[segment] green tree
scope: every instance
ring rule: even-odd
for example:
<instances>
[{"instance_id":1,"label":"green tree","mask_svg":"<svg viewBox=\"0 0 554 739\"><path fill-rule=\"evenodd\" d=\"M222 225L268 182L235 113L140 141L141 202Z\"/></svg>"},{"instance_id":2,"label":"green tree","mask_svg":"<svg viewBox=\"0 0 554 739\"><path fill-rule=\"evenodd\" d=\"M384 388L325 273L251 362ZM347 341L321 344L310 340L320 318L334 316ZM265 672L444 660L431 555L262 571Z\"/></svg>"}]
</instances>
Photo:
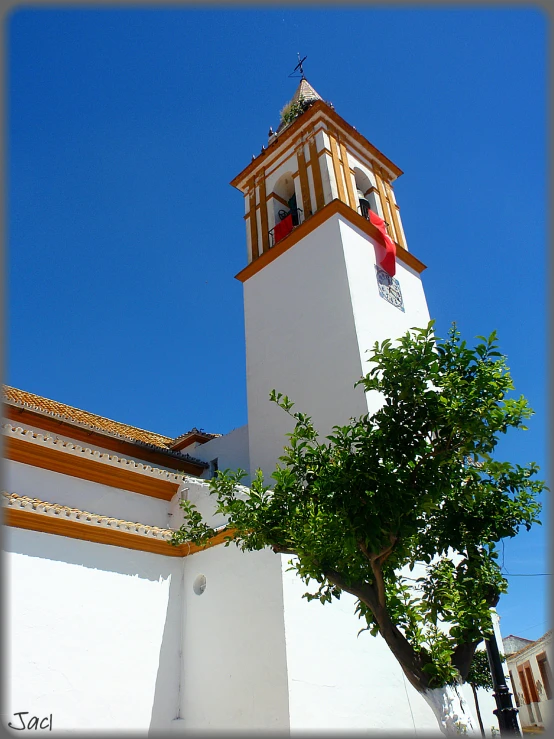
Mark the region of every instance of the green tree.
<instances>
[{"instance_id":1,"label":"green tree","mask_svg":"<svg viewBox=\"0 0 554 739\"><path fill-rule=\"evenodd\" d=\"M316 583L304 597L329 603L346 591L357 598L356 612L372 635L381 634L409 680L429 703L445 733L475 731L476 724L456 687L467 678L477 645L492 632L491 610L508 587L497 560L497 542L539 522L537 496L544 488L544 482L534 479L538 469L534 462L524 467L492 458L500 436L512 428L525 428L522 422L533 414L524 397L508 397L514 388L506 362L498 350L495 334L470 348L453 326L446 340L435 338L432 322L425 329L413 329L398 340L376 343L371 356L371 370L356 384L368 393L379 393L382 404L375 413L354 419L322 440L308 415L295 411L289 398L272 390L271 397L296 423L269 486L258 469L248 491L240 485L245 472L220 471L210 487L217 500L216 510L227 517L230 541L246 552L271 547L275 552L292 556L291 565L306 584ZM206 544L215 533L189 501L183 501L184 523L173 540Z\"/></svg>"},{"instance_id":2,"label":"green tree","mask_svg":"<svg viewBox=\"0 0 554 739\"><path fill-rule=\"evenodd\" d=\"M481 716L477 692L478 687L488 690L493 690L493 682L488 657L486 651L481 650L477 650L473 657L467 677L466 682L470 684L472 689L481 733L484 738L485 734Z\"/></svg>"}]
</instances>

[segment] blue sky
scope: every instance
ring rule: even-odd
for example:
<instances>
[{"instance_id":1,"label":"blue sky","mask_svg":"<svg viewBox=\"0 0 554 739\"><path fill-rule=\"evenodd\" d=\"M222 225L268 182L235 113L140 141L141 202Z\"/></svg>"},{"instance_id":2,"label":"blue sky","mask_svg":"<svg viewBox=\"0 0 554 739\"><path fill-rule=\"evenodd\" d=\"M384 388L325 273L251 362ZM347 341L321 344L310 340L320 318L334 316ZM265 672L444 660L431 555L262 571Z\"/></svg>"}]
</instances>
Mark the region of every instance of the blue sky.
<instances>
[{"instance_id":1,"label":"blue sky","mask_svg":"<svg viewBox=\"0 0 554 739\"><path fill-rule=\"evenodd\" d=\"M497 331L518 391L526 395L535 411L528 433L516 432L500 444L500 453L513 462L537 461L546 477L546 130L546 15L534 8L347 8L182 9L24 9L13 12L7 23L7 347L5 383L159 433L176 436L194 426L222 434L247 422L242 285L233 277L246 263L242 195L227 184L259 151L299 81L290 77L299 53L306 56L305 75L322 97L405 172L394 186L410 250L429 267L422 275L430 311L442 336L453 320L467 339ZM545 526L505 543L504 560L511 591L499 604L502 632L537 638L547 629L546 576L514 576L549 572Z\"/></svg>"}]
</instances>

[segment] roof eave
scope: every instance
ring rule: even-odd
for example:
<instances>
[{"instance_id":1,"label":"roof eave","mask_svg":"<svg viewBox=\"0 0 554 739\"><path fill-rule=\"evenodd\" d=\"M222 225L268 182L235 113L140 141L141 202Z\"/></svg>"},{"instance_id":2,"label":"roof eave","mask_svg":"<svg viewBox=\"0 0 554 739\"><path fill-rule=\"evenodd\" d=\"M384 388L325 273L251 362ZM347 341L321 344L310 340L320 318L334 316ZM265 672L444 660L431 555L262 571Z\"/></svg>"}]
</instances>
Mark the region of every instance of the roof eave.
<instances>
[{"instance_id":1,"label":"roof eave","mask_svg":"<svg viewBox=\"0 0 554 739\"><path fill-rule=\"evenodd\" d=\"M202 460L194 458L187 454L183 454L170 448L158 446L152 443L145 442L125 435L97 428L83 422L78 421L34 407L30 407L23 403L9 399L3 398L2 402L5 405L20 409L24 411L57 421L61 424L69 427L73 426L99 436L114 439L121 442L125 442L143 449L148 449L173 458L185 460L204 469L210 466Z\"/></svg>"},{"instance_id":2,"label":"roof eave","mask_svg":"<svg viewBox=\"0 0 554 739\"><path fill-rule=\"evenodd\" d=\"M341 127L360 144L365 148L389 170L395 179L405 173L361 134L324 101L316 100L310 107L277 135L260 154L256 157L229 183L242 192L240 185L244 186L246 180L253 174L279 141L285 140L291 136L316 115L318 111L323 111L337 125Z\"/></svg>"}]
</instances>

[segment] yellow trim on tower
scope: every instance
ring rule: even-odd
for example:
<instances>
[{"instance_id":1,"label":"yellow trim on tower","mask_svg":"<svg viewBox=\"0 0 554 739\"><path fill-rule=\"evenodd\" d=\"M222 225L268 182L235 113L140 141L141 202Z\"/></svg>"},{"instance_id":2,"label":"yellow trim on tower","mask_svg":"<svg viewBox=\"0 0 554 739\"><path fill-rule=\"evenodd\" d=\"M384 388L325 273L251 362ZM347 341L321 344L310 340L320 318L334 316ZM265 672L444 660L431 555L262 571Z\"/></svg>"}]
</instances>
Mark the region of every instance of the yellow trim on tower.
<instances>
[{"instance_id":1,"label":"yellow trim on tower","mask_svg":"<svg viewBox=\"0 0 554 739\"><path fill-rule=\"evenodd\" d=\"M230 184L243 192L243 185L265 160L266 167L268 161L274 161L283 154L285 141L288 147L292 142L296 143L301 136L305 136L310 124L314 126L321 123L328 126L328 120L338 129L345 133L357 145L367 158L378 161L391 172L391 178L399 177L403 172L390 160L363 136L325 103L317 100L309 109L295 120L282 134L278 135L268 148L259 155L232 180Z\"/></svg>"},{"instance_id":2,"label":"yellow trim on tower","mask_svg":"<svg viewBox=\"0 0 554 739\"><path fill-rule=\"evenodd\" d=\"M249 200L250 231L251 249L252 260L257 259L259 255L258 236L256 206L256 192L254 179L251 185Z\"/></svg>"},{"instance_id":3,"label":"yellow trim on tower","mask_svg":"<svg viewBox=\"0 0 554 739\"><path fill-rule=\"evenodd\" d=\"M381 202L383 210L384 220L392 227L393 227L391 214L389 208L388 200L385 193L383 181L381 175L381 168L377 165L373 165L374 172L378 188Z\"/></svg>"},{"instance_id":4,"label":"yellow trim on tower","mask_svg":"<svg viewBox=\"0 0 554 739\"><path fill-rule=\"evenodd\" d=\"M351 172L348 162L348 156L346 148L343 142L339 142L342 164L348 197L348 202L351 208L357 210L357 206L356 199L352 183Z\"/></svg>"},{"instance_id":5,"label":"yellow trim on tower","mask_svg":"<svg viewBox=\"0 0 554 739\"><path fill-rule=\"evenodd\" d=\"M297 157L300 182L302 194L302 206L304 218L305 220L313 209L311 201L307 169L304 152L304 143L302 142L296 153Z\"/></svg>"},{"instance_id":6,"label":"yellow trim on tower","mask_svg":"<svg viewBox=\"0 0 554 739\"><path fill-rule=\"evenodd\" d=\"M400 226L397 212L398 208L395 202L393 197L391 185L385 181L385 187L388 195L389 205L396 235L396 241L405 248L405 244Z\"/></svg>"},{"instance_id":7,"label":"yellow trim on tower","mask_svg":"<svg viewBox=\"0 0 554 739\"><path fill-rule=\"evenodd\" d=\"M334 133L329 130L327 134L330 142L333 167L337 188L338 196L341 201L348 204L341 169L341 165L338 152L337 144Z\"/></svg>"},{"instance_id":8,"label":"yellow trim on tower","mask_svg":"<svg viewBox=\"0 0 554 739\"><path fill-rule=\"evenodd\" d=\"M320 209L325 205L322 179L315 139L312 138L309 143L310 157L310 163L312 170L312 175L314 183L315 196L316 200L316 210Z\"/></svg>"},{"instance_id":9,"label":"yellow trim on tower","mask_svg":"<svg viewBox=\"0 0 554 739\"><path fill-rule=\"evenodd\" d=\"M399 221L400 231L399 236L402 241L400 242L402 246L406 249L407 249L407 245L405 239L405 237L400 219L400 209L398 205L399 204L394 203L394 208L397 213Z\"/></svg>"},{"instance_id":10,"label":"yellow trim on tower","mask_svg":"<svg viewBox=\"0 0 554 739\"><path fill-rule=\"evenodd\" d=\"M267 200L268 202L271 198L275 198L278 201L284 205L288 207L288 203L283 198L276 194L277 193L272 192L271 194L267 196Z\"/></svg>"},{"instance_id":11,"label":"yellow trim on tower","mask_svg":"<svg viewBox=\"0 0 554 739\"><path fill-rule=\"evenodd\" d=\"M269 247L268 214L266 196L266 183L264 170L263 169L259 184L260 190L260 212L262 236L262 252L268 251Z\"/></svg>"}]
</instances>

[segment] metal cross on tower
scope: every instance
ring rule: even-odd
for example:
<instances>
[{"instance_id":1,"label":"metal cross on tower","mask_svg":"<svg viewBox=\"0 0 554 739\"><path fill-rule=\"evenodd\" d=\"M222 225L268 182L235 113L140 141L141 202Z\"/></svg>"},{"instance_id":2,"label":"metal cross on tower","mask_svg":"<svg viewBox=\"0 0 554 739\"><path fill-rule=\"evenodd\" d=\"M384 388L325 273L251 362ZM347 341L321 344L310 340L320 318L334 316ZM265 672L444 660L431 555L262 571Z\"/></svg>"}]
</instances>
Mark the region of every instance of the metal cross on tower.
<instances>
[{"instance_id":1,"label":"metal cross on tower","mask_svg":"<svg viewBox=\"0 0 554 739\"><path fill-rule=\"evenodd\" d=\"M300 53L298 52L297 54L299 62L298 63L291 74L290 73L289 77L297 77L298 75L293 74L297 71L300 71L302 80L303 79L305 79L303 68L303 63L307 58L307 56L303 57L305 58L300 59Z\"/></svg>"}]
</instances>

